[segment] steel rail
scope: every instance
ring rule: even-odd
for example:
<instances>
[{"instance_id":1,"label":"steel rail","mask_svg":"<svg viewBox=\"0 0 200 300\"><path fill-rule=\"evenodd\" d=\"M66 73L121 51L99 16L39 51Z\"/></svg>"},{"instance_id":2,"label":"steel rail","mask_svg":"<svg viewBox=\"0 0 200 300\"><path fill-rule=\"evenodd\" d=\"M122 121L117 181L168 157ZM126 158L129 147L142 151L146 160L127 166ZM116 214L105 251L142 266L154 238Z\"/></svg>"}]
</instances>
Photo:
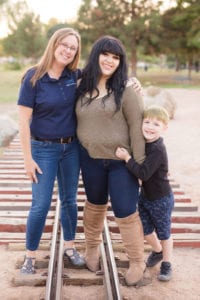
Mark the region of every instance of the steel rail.
<instances>
[{"instance_id":1,"label":"steel rail","mask_svg":"<svg viewBox=\"0 0 200 300\"><path fill-rule=\"evenodd\" d=\"M103 267L104 275L104 283L106 287L107 296L107 300L120 300L122 299L120 289L119 279L113 251L112 246L109 229L108 227L107 220L105 220L104 223L103 238L103 242L101 245L101 254Z\"/></svg>"},{"instance_id":2,"label":"steel rail","mask_svg":"<svg viewBox=\"0 0 200 300\"><path fill-rule=\"evenodd\" d=\"M111 281L110 282L109 270L107 260L105 246L103 241L100 245L101 259L101 266L103 273L103 283L106 290L106 300L116 300L113 297Z\"/></svg>"},{"instance_id":3,"label":"steel rail","mask_svg":"<svg viewBox=\"0 0 200 300\"><path fill-rule=\"evenodd\" d=\"M63 290L62 292L63 284L63 270L64 266L63 255L63 248L64 246L63 231L61 227L60 240L59 244L58 259L57 266L56 281L55 296L55 300L62 300L63 298Z\"/></svg>"},{"instance_id":4,"label":"steel rail","mask_svg":"<svg viewBox=\"0 0 200 300\"><path fill-rule=\"evenodd\" d=\"M56 210L55 214L53 231L52 236L52 241L50 253L50 258L48 268L48 275L46 285L45 296L45 300L55 300L55 276L57 260L58 251L57 246L58 238L59 226L60 206L60 200L58 197L56 205Z\"/></svg>"}]
</instances>

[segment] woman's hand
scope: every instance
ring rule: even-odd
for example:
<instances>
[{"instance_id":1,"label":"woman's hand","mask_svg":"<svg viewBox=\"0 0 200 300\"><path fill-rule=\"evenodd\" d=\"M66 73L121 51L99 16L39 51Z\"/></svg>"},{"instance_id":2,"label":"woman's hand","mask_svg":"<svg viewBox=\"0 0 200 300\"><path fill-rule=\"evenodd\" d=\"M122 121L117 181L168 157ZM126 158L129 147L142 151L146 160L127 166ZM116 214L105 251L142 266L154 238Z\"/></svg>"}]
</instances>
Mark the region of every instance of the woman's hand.
<instances>
[{"instance_id":1,"label":"woman's hand","mask_svg":"<svg viewBox=\"0 0 200 300\"><path fill-rule=\"evenodd\" d=\"M42 174L41 170L35 161L33 160L31 152L31 145L30 138L31 140L30 127L30 122L32 117L32 113L33 109L28 107L19 105L18 107L19 111L19 132L22 149L24 156L24 165L26 173L28 177L31 181L33 184L33 182L38 183L37 173Z\"/></svg>"},{"instance_id":2,"label":"woman's hand","mask_svg":"<svg viewBox=\"0 0 200 300\"><path fill-rule=\"evenodd\" d=\"M25 169L25 170L28 177L31 181L33 183L38 183L37 173L42 174L42 171L37 164L33 159L26 161L24 161Z\"/></svg>"}]
</instances>

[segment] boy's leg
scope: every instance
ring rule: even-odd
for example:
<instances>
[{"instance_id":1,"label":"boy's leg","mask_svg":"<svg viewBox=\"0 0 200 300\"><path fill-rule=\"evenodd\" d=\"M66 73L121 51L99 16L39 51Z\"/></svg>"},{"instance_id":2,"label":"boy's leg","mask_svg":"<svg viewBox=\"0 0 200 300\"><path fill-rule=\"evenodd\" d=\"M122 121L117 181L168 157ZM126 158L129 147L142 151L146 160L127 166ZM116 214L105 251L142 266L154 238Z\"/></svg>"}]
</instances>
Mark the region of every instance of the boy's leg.
<instances>
[{"instance_id":1,"label":"boy's leg","mask_svg":"<svg viewBox=\"0 0 200 300\"><path fill-rule=\"evenodd\" d=\"M151 253L148 257L146 262L146 266L149 267L153 267L163 259L163 255L162 248L161 244L155 232L152 233L144 237L145 239L152 248L152 252Z\"/></svg>"},{"instance_id":2,"label":"boy's leg","mask_svg":"<svg viewBox=\"0 0 200 300\"><path fill-rule=\"evenodd\" d=\"M161 281L168 281L171 279L172 271L171 262L170 264L172 252L173 246L173 241L171 236L166 240L162 240L161 242L163 249L163 261L161 265L159 274L158 275L158 279Z\"/></svg>"},{"instance_id":3,"label":"boy's leg","mask_svg":"<svg viewBox=\"0 0 200 300\"><path fill-rule=\"evenodd\" d=\"M171 260L172 253L173 247L173 240L171 236L170 237L170 238L166 240L161 240L161 243L163 251L163 261L168 262L172 261Z\"/></svg>"},{"instance_id":4,"label":"boy's leg","mask_svg":"<svg viewBox=\"0 0 200 300\"><path fill-rule=\"evenodd\" d=\"M139 203L138 204L139 212L143 227L144 234L144 238L152 248L153 251L151 253L148 257L146 262L146 266L148 267L152 267L162 260L163 256L162 255L162 247L156 233L155 234L154 227L155 229L153 221L152 223L151 212L151 207L152 203L148 200L144 198L140 195Z\"/></svg>"},{"instance_id":5,"label":"boy's leg","mask_svg":"<svg viewBox=\"0 0 200 300\"><path fill-rule=\"evenodd\" d=\"M155 232L152 233L144 236L145 239L152 248L153 251L156 252L161 252L162 250L162 246L160 241L157 236Z\"/></svg>"},{"instance_id":6,"label":"boy's leg","mask_svg":"<svg viewBox=\"0 0 200 300\"><path fill-rule=\"evenodd\" d=\"M164 241L169 239L171 230L171 215L174 204L174 199L172 194L159 200L151 201L147 199L140 197L139 205L139 209L140 215L143 225L145 240L152 246L153 250L149 256L146 263L147 267L152 267L154 266L163 259L162 246L163 245L160 240ZM168 241L166 245L166 252L165 256L167 260L169 255L172 251L171 241Z\"/></svg>"},{"instance_id":7,"label":"boy's leg","mask_svg":"<svg viewBox=\"0 0 200 300\"><path fill-rule=\"evenodd\" d=\"M168 281L171 279L172 273L171 258L173 246L173 241L171 235L171 216L174 204L174 199L173 194L172 194L167 197L165 197L161 200L163 200L160 204L161 208L163 208L159 211L163 211L162 217L158 223L157 224L156 229L158 234L158 238L160 239L163 250L163 260L161 264L160 271L158 275L158 280L163 281Z\"/></svg>"}]
</instances>

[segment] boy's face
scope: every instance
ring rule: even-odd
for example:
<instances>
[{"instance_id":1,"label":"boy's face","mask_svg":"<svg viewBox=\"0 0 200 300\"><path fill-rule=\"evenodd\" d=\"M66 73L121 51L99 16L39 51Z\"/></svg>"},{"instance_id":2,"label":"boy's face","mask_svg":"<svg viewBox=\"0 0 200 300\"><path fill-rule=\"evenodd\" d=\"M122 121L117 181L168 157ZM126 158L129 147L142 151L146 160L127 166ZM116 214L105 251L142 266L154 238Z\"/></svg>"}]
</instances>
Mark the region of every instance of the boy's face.
<instances>
[{"instance_id":1,"label":"boy's face","mask_svg":"<svg viewBox=\"0 0 200 300\"><path fill-rule=\"evenodd\" d=\"M168 127L164 123L156 118L148 118L148 117L143 119L142 130L144 137L145 138L147 142L153 142L157 140L162 134L166 129Z\"/></svg>"}]
</instances>

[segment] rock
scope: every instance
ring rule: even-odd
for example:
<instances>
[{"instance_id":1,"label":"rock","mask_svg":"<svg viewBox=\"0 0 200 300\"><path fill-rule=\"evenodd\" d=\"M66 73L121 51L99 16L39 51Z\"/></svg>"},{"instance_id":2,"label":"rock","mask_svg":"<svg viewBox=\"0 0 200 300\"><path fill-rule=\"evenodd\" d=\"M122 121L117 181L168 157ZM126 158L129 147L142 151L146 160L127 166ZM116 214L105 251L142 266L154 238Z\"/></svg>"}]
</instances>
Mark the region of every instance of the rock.
<instances>
[{"instance_id":1,"label":"rock","mask_svg":"<svg viewBox=\"0 0 200 300\"><path fill-rule=\"evenodd\" d=\"M177 108L177 103L173 96L172 96L170 92L169 92L164 89L154 86L150 86L146 88L144 92L144 98L145 106L148 106L154 104L163 106L168 112L169 114L170 119L173 119Z\"/></svg>"},{"instance_id":2,"label":"rock","mask_svg":"<svg viewBox=\"0 0 200 300\"><path fill-rule=\"evenodd\" d=\"M18 126L16 122L8 116L2 115L0 115L0 146L3 147L8 146L10 142L18 132Z\"/></svg>"}]
</instances>

